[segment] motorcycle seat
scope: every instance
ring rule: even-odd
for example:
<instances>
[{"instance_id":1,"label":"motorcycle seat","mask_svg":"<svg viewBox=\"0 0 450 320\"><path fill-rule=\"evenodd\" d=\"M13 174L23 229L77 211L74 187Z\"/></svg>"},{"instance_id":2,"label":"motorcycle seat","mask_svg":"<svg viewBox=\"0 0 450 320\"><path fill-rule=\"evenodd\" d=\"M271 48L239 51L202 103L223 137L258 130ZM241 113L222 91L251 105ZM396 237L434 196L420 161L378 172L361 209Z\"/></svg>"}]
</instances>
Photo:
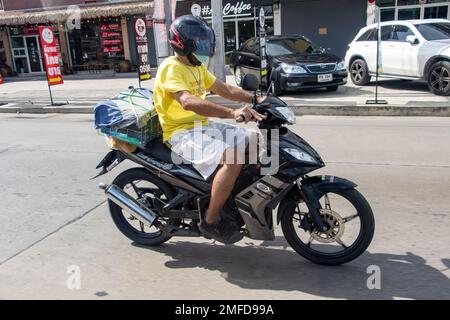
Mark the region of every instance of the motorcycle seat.
<instances>
[{"instance_id":1,"label":"motorcycle seat","mask_svg":"<svg viewBox=\"0 0 450 320\"><path fill-rule=\"evenodd\" d=\"M166 163L173 164L183 164L190 165L190 163L173 152L160 140L155 140L145 149L143 150L145 154L146 154Z\"/></svg>"}]
</instances>

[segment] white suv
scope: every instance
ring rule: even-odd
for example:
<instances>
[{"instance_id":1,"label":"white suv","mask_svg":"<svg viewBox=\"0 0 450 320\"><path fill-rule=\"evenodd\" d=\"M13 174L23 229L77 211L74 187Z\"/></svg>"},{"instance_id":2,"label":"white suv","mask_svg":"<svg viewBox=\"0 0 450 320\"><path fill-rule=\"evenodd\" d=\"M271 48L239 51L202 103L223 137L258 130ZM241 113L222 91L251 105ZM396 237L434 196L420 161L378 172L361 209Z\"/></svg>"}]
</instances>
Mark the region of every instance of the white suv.
<instances>
[{"instance_id":1,"label":"white suv","mask_svg":"<svg viewBox=\"0 0 450 320\"><path fill-rule=\"evenodd\" d=\"M422 79L426 80L431 91L438 95L450 95L450 21L442 19L426 20L391 21L381 23L381 36L382 76L395 78L415 80ZM357 85L365 85L369 83L372 77L376 72L377 42L377 24L362 29L348 48L345 60L353 83Z\"/></svg>"}]
</instances>

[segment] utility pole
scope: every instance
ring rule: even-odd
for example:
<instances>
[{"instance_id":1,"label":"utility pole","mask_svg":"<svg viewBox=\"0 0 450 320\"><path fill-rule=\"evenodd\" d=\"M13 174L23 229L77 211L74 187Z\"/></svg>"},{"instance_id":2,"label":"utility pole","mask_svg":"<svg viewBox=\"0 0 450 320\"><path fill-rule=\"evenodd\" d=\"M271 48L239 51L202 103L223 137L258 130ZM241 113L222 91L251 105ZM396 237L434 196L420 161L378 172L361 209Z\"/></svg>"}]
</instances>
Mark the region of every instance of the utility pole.
<instances>
[{"instance_id":1,"label":"utility pole","mask_svg":"<svg viewBox=\"0 0 450 320\"><path fill-rule=\"evenodd\" d=\"M214 62L213 69L215 76L222 81L226 82L225 65L225 56L224 49L225 51L224 38L224 34L223 19L222 15L223 11L222 4L222 0L211 0L212 16L212 21L213 29L216 35L216 52L212 62Z\"/></svg>"}]
</instances>

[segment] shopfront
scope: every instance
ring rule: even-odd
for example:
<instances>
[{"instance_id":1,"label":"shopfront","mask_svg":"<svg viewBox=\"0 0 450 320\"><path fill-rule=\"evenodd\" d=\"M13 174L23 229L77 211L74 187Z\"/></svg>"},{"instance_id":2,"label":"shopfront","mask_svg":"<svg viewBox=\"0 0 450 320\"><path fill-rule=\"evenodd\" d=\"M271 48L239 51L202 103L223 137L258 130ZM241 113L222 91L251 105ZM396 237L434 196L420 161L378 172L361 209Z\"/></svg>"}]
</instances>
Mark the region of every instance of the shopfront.
<instances>
[{"instance_id":1,"label":"shopfront","mask_svg":"<svg viewBox=\"0 0 450 320\"><path fill-rule=\"evenodd\" d=\"M54 27L57 43L60 53L60 63L65 73L84 71L100 72L105 69L113 69L120 72L132 71L136 61L136 57L134 45L130 39L134 37L134 31L133 22L136 17L151 17L153 12L153 3L149 1L129 1L105 4L86 4L80 6L80 10L75 13L63 7L45 10L13 10L0 14L0 65L5 64L13 70L15 74L45 74L45 69L41 51L38 29L39 25L50 25ZM80 27L74 27L70 25L75 17L81 17ZM152 41L149 45L149 50L154 54L154 44Z\"/></svg>"},{"instance_id":2,"label":"shopfront","mask_svg":"<svg viewBox=\"0 0 450 320\"><path fill-rule=\"evenodd\" d=\"M38 27L37 25L26 25L22 26L14 26L8 28L10 44L12 51L13 67L15 72L19 74L36 74L45 72L45 66L42 57L42 53L40 45ZM57 45L59 48L59 41L58 32L55 32L56 36Z\"/></svg>"},{"instance_id":3,"label":"shopfront","mask_svg":"<svg viewBox=\"0 0 450 320\"><path fill-rule=\"evenodd\" d=\"M450 19L450 0L379 0L379 4L381 8L381 17L382 21L399 20L422 19L435 19L437 18Z\"/></svg>"},{"instance_id":4,"label":"shopfront","mask_svg":"<svg viewBox=\"0 0 450 320\"><path fill-rule=\"evenodd\" d=\"M121 17L116 18L112 17L95 20L83 20L81 23L81 29L76 29L70 32L68 36L69 41L70 55L72 66L75 71L79 69L84 70L89 69L90 65L102 69L109 69L113 68L115 64L125 59L125 46L123 38L121 23Z\"/></svg>"},{"instance_id":5,"label":"shopfront","mask_svg":"<svg viewBox=\"0 0 450 320\"><path fill-rule=\"evenodd\" d=\"M225 40L225 52L226 58L234 50L239 48L245 41L253 37L257 36L258 24L257 11L251 0L223 0L224 42ZM177 1L176 14L177 17L188 14L197 14L197 11L207 21L211 24L212 16L211 1ZM267 5L263 6L266 13L266 28L268 35L274 34L274 16L273 5Z\"/></svg>"}]
</instances>

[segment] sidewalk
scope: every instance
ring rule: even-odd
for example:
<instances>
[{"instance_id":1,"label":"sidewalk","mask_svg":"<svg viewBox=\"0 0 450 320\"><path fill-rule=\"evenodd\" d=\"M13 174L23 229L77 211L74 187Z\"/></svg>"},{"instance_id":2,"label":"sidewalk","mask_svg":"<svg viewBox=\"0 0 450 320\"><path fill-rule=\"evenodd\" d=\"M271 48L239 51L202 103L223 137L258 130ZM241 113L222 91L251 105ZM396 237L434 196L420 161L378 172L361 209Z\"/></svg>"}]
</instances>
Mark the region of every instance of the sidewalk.
<instances>
[{"instance_id":1,"label":"sidewalk","mask_svg":"<svg viewBox=\"0 0 450 320\"><path fill-rule=\"evenodd\" d=\"M387 100L389 105L368 106L365 101L374 99L375 87L374 83L366 87L356 87L351 82L344 86L340 87L338 91L330 93L323 90L309 91L285 94L282 98L299 115L344 115L367 116L450 116L450 97L434 96L429 92L426 84L422 82L412 82L397 80L380 80L379 98ZM122 74L105 73L101 74L84 74L65 76L65 84L52 88L55 104L65 104L51 107L47 84L44 77L9 78L4 85L0 85L0 113L92 113L94 106L99 102L114 96L131 85L138 86L138 81L135 73ZM237 105L216 96L209 96L209 100L226 105ZM143 82L144 87L152 89L154 85L154 80ZM227 76L227 82L235 85L234 76Z\"/></svg>"}]
</instances>

